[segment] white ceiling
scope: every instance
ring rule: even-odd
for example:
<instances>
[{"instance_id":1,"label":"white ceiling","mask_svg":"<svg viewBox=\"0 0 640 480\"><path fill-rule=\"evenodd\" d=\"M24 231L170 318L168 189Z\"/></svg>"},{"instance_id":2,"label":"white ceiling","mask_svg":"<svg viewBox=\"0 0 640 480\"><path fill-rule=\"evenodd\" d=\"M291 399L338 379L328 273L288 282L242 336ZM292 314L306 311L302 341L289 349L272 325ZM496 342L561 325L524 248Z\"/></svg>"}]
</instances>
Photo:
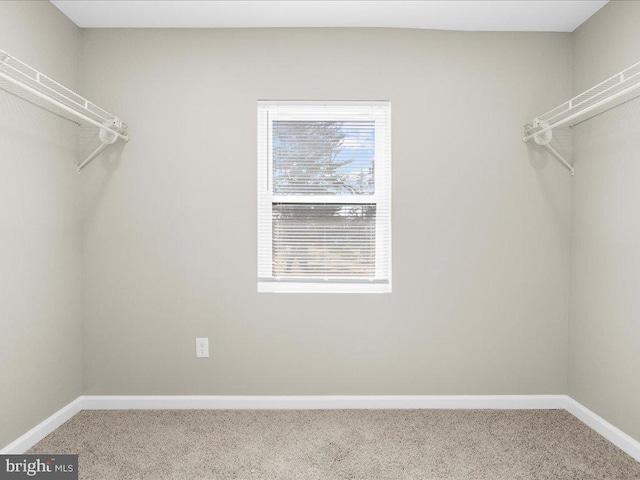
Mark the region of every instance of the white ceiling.
<instances>
[{"instance_id":1,"label":"white ceiling","mask_svg":"<svg viewBox=\"0 0 640 480\"><path fill-rule=\"evenodd\" d=\"M77 25L84 28L109 27L149 28L154 27L212 27L229 28L252 27L387 27L474 31L538 31L571 32L606 4L608 0L548 0L482 1L478 0L418 1L287 0L283 1L263 0L198 1L182 0L161 1L149 0L50 0Z\"/></svg>"}]
</instances>

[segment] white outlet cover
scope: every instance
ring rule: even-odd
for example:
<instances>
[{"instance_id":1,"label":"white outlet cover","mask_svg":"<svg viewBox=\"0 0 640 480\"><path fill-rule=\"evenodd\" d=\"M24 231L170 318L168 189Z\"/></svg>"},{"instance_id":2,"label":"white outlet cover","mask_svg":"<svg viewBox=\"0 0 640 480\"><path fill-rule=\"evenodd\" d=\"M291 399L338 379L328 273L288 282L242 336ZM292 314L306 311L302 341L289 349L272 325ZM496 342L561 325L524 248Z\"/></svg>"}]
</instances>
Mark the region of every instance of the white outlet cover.
<instances>
[{"instance_id":1,"label":"white outlet cover","mask_svg":"<svg viewBox=\"0 0 640 480\"><path fill-rule=\"evenodd\" d=\"M200 338L196 338L196 358L209 358L209 339L206 337L202 337Z\"/></svg>"}]
</instances>

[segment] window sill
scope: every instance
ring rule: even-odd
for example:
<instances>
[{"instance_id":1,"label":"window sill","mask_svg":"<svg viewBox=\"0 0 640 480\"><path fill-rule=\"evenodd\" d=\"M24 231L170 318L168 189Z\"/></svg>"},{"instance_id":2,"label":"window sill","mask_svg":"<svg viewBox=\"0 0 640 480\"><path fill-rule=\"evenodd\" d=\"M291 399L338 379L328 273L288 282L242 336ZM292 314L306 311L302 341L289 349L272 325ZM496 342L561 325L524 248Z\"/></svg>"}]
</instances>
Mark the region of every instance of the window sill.
<instances>
[{"instance_id":1,"label":"window sill","mask_svg":"<svg viewBox=\"0 0 640 480\"><path fill-rule=\"evenodd\" d=\"M258 282L258 292L261 293L391 293L391 283L341 283L309 282L296 282L274 281L272 282Z\"/></svg>"}]
</instances>

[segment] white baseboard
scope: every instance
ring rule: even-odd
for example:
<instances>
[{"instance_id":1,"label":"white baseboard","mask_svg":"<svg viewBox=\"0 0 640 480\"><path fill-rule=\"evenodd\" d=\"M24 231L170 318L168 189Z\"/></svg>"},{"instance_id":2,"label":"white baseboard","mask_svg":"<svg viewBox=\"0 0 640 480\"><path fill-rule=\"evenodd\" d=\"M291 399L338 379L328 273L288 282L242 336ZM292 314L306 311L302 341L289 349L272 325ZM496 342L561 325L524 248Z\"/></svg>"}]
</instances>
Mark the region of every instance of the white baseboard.
<instances>
[{"instance_id":1,"label":"white baseboard","mask_svg":"<svg viewBox=\"0 0 640 480\"><path fill-rule=\"evenodd\" d=\"M567 395L566 397L565 409L570 413L597 432L612 443L639 462L640 462L640 443L578 402Z\"/></svg>"},{"instance_id":2,"label":"white baseboard","mask_svg":"<svg viewBox=\"0 0 640 480\"><path fill-rule=\"evenodd\" d=\"M174 409L353 409L565 409L636 460L640 462L640 443L576 401L565 395L467 395L367 396L172 396L148 396L91 395L81 396L1 450L0 454L22 454L81 410Z\"/></svg>"},{"instance_id":3,"label":"white baseboard","mask_svg":"<svg viewBox=\"0 0 640 480\"><path fill-rule=\"evenodd\" d=\"M356 396L306 396L301 396L84 396L83 409L564 409L564 395L501 395L403 396L372 396L368 395Z\"/></svg>"},{"instance_id":4,"label":"white baseboard","mask_svg":"<svg viewBox=\"0 0 640 480\"><path fill-rule=\"evenodd\" d=\"M83 397L79 397L62 408L4 448L0 450L0 454L22 454L59 427L68 420L78 413L82 408Z\"/></svg>"}]
</instances>

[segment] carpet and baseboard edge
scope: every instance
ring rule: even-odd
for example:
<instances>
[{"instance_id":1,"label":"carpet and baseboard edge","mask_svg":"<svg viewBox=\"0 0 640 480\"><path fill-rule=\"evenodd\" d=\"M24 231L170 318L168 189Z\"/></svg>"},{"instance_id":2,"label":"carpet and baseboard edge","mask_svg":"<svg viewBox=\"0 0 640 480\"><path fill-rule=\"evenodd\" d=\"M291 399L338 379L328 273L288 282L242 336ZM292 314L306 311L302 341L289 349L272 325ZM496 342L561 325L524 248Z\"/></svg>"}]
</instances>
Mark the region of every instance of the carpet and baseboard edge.
<instances>
[{"instance_id":1,"label":"carpet and baseboard edge","mask_svg":"<svg viewBox=\"0 0 640 480\"><path fill-rule=\"evenodd\" d=\"M1 450L0 454L22 454L82 410L163 409L444 409L564 409L587 425L640 463L640 443L581 404L567 395L478 395L354 396L160 396L148 396L88 395L79 397L52 415Z\"/></svg>"}]
</instances>

